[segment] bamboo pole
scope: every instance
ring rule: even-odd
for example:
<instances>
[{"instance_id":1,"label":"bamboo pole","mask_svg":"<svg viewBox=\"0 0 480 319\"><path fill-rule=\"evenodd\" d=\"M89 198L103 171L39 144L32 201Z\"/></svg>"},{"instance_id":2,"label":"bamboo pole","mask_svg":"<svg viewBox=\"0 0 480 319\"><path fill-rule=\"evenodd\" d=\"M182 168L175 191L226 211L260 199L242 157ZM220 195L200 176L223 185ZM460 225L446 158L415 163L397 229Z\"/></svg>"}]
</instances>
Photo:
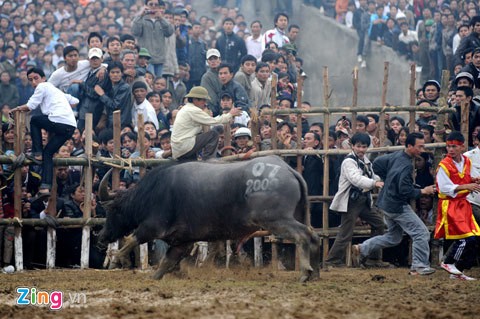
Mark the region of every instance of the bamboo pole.
<instances>
[{"instance_id":1,"label":"bamboo pole","mask_svg":"<svg viewBox=\"0 0 480 319\"><path fill-rule=\"evenodd\" d=\"M389 63L390 62L384 62L384 77L382 85L382 92L381 103L382 109L380 110L379 125L379 136L380 144L382 147L385 143L386 131L385 117L387 93L388 85Z\"/></svg>"},{"instance_id":2,"label":"bamboo pole","mask_svg":"<svg viewBox=\"0 0 480 319\"><path fill-rule=\"evenodd\" d=\"M463 102L462 104L461 102L461 121L460 126L461 132L465 139L467 148L468 150L468 145L470 145L469 140L470 140L469 135L469 112L470 106L467 102Z\"/></svg>"},{"instance_id":3,"label":"bamboo pole","mask_svg":"<svg viewBox=\"0 0 480 319\"><path fill-rule=\"evenodd\" d=\"M297 149L301 150L302 148L303 129L302 124L302 113L298 113L297 116L296 124L297 128ZM298 78L297 85L297 109L302 110L301 106L302 102L302 95L303 85L304 79L298 73L297 80ZM297 170L301 175L303 170L302 161L302 157L301 155L297 155Z\"/></svg>"},{"instance_id":4,"label":"bamboo pole","mask_svg":"<svg viewBox=\"0 0 480 319\"><path fill-rule=\"evenodd\" d=\"M146 159L146 150L144 142L145 137L144 122L144 117L142 113L138 113L138 119L137 123L138 132L137 145L139 145L140 157L142 159ZM148 243L145 243L140 245L139 244L140 265L140 269L144 270L148 268ZM140 167L140 179L144 176L146 171L145 167Z\"/></svg>"},{"instance_id":5,"label":"bamboo pole","mask_svg":"<svg viewBox=\"0 0 480 319\"><path fill-rule=\"evenodd\" d=\"M93 169L91 165L84 168L85 180L84 179L85 187L85 194L83 214L83 218L87 219L91 217L91 208L92 210L91 201L91 196L93 192ZM80 265L81 269L85 269L89 267L90 239L90 226L85 225L82 229L82 234L81 257ZM85 154L88 159L92 158L93 136L93 113L87 113L85 120L85 128L86 132L85 137Z\"/></svg>"},{"instance_id":6,"label":"bamboo pole","mask_svg":"<svg viewBox=\"0 0 480 319\"><path fill-rule=\"evenodd\" d=\"M329 196L329 158L328 147L329 133L328 126L330 122L330 115L327 111L324 115L324 121L325 125L323 146L325 153L324 161L323 182L323 196ZM328 111L329 105L329 84L328 67L323 67L323 90L324 106ZM328 203L324 202L322 205L322 230L328 233L329 225L328 211L329 207ZM326 268L326 259L328 255L329 247L329 242L328 238L323 238L323 249L322 268Z\"/></svg>"},{"instance_id":7,"label":"bamboo pole","mask_svg":"<svg viewBox=\"0 0 480 319\"><path fill-rule=\"evenodd\" d=\"M48 224L47 231L47 246L46 261L46 265L47 269L51 269L55 268L56 254L56 240L57 242L56 229ZM54 168L54 177L52 181L52 188L50 197L48 200L46 211L51 216L56 217L57 213L57 206L56 202L57 196L57 190L58 188L56 176L56 168Z\"/></svg>"},{"instance_id":8,"label":"bamboo pole","mask_svg":"<svg viewBox=\"0 0 480 319\"><path fill-rule=\"evenodd\" d=\"M15 112L15 122L16 124L14 128L14 155L19 156L23 151L23 134L24 126L25 114L20 112ZM21 165L15 169L14 174L14 214L15 218L22 218L22 202L21 200L22 192L21 190L22 186ZM23 270L23 250L22 231L21 227L14 227L14 242L15 264L16 271Z\"/></svg>"},{"instance_id":9,"label":"bamboo pole","mask_svg":"<svg viewBox=\"0 0 480 319\"><path fill-rule=\"evenodd\" d=\"M382 111L389 112L401 112L420 111L437 113L441 114L448 113L453 113L453 110L449 109L439 109L438 107L424 106L418 106L414 105L410 106L395 105L387 106L380 106L358 106L354 108L351 106L339 106L331 107L327 110L325 107L317 106L313 107L309 110L301 110L296 108L292 109L263 109L261 115L286 115L292 113L301 113L310 114L327 113L333 114L352 113L353 111L365 113L366 112L378 112Z\"/></svg>"},{"instance_id":10,"label":"bamboo pole","mask_svg":"<svg viewBox=\"0 0 480 319\"><path fill-rule=\"evenodd\" d=\"M416 103L416 91L415 87L416 81L416 67L415 63L412 63L410 67L410 85L409 89L410 97L410 105L415 105ZM415 110L410 110L409 113L409 133L413 133L415 129Z\"/></svg>"},{"instance_id":11,"label":"bamboo pole","mask_svg":"<svg viewBox=\"0 0 480 319\"><path fill-rule=\"evenodd\" d=\"M358 99L358 66L355 66L352 74L353 78L353 86L352 107L352 129L353 133L356 133L357 118L357 114L356 110Z\"/></svg>"},{"instance_id":12,"label":"bamboo pole","mask_svg":"<svg viewBox=\"0 0 480 319\"><path fill-rule=\"evenodd\" d=\"M277 101L276 97L277 93L277 80L278 82L277 74L272 72L272 77L271 98L271 109L274 111L278 110L277 109ZM272 130L270 131L272 132L271 143L272 149L277 149L278 145L277 132L277 119L276 114L273 113L271 117L271 126Z\"/></svg>"},{"instance_id":13,"label":"bamboo pole","mask_svg":"<svg viewBox=\"0 0 480 319\"><path fill-rule=\"evenodd\" d=\"M113 126L114 146L114 150L113 154L114 156L118 156L119 159L121 155L121 114L120 110L117 110L113 112ZM120 169L116 168L113 168L112 175L112 190L116 190L119 188L120 180Z\"/></svg>"}]
</instances>

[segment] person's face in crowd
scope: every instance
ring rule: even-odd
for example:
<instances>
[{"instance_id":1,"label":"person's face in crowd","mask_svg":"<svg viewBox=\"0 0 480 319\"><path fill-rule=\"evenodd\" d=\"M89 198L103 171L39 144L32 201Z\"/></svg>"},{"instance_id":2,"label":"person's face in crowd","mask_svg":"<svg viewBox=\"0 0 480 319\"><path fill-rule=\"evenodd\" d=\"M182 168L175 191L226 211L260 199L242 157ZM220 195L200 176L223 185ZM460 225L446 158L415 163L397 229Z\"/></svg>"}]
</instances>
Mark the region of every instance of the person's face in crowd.
<instances>
[{"instance_id":1,"label":"person's face in crowd","mask_svg":"<svg viewBox=\"0 0 480 319\"><path fill-rule=\"evenodd\" d=\"M260 134L262 139L270 139L271 137L271 126L269 125L265 125L265 124L261 126L260 130Z\"/></svg>"},{"instance_id":2,"label":"person's face in crowd","mask_svg":"<svg viewBox=\"0 0 480 319\"><path fill-rule=\"evenodd\" d=\"M438 88L434 85L430 85L426 86L424 93L426 99L432 101L436 100L438 97L439 93Z\"/></svg>"},{"instance_id":3,"label":"person's face in crowd","mask_svg":"<svg viewBox=\"0 0 480 319\"><path fill-rule=\"evenodd\" d=\"M321 139L323 135L323 131L321 127L317 125L312 125L311 127L310 125L309 131L315 133L317 133L320 137Z\"/></svg>"},{"instance_id":4,"label":"person's face in crowd","mask_svg":"<svg viewBox=\"0 0 480 319\"><path fill-rule=\"evenodd\" d=\"M156 129L154 125L150 123L146 123L144 127L145 132L148 133L148 134L152 140L156 138L157 134Z\"/></svg>"},{"instance_id":5,"label":"person's face in crowd","mask_svg":"<svg viewBox=\"0 0 480 319\"><path fill-rule=\"evenodd\" d=\"M202 27L199 25L193 25L192 30L192 34L194 38L197 38L201 36L202 32Z\"/></svg>"},{"instance_id":6,"label":"person's face in crowd","mask_svg":"<svg viewBox=\"0 0 480 319\"><path fill-rule=\"evenodd\" d=\"M426 165L425 159L421 156L417 156L416 158L415 156L415 168L420 171L424 169Z\"/></svg>"},{"instance_id":7,"label":"person's face in crowd","mask_svg":"<svg viewBox=\"0 0 480 319\"><path fill-rule=\"evenodd\" d=\"M465 145L448 144L448 141L446 147L448 156L452 158L457 160L462 156L460 155L464 152L465 146Z\"/></svg>"},{"instance_id":8,"label":"person's face in crowd","mask_svg":"<svg viewBox=\"0 0 480 319\"><path fill-rule=\"evenodd\" d=\"M67 147L63 145L63 146L60 147L58 151L58 157L61 158L66 158L70 157L70 153L68 147Z\"/></svg>"},{"instance_id":9,"label":"person's face in crowd","mask_svg":"<svg viewBox=\"0 0 480 319\"><path fill-rule=\"evenodd\" d=\"M398 144L401 145L405 145L406 140L407 138L407 134L405 130L401 130L398 138Z\"/></svg>"},{"instance_id":10,"label":"person's face in crowd","mask_svg":"<svg viewBox=\"0 0 480 319\"><path fill-rule=\"evenodd\" d=\"M157 114L161 109L161 100L159 95L151 95L149 99L147 100L151 103Z\"/></svg>"},{"instance_id":11,"label":"person's face in crowd","mask_svg":"<svg viewBox=\"0 0 480 319\"><path fill-rule=\"evenodd\" d=\"M377 128L377 123L376 123L374 118L372 117L366 117L369 119L369 123L366 129L367 132L371 134L375 133L375 132Z\"/></svg>"},{"instance_id":12,"label":"person's face in crowd","mask_svg":"<svg viewBox=\"0 0 480 319\"><path fill-rule=\"evenodd\" d=\"M118 83L122 80L123 74L120 68L114 68L109 71L109 76L110 80L113 84L117 84Z\"/></svg>"},{"instance_id":13,"label":"person's face in crowd","mask_svg":"<svg viewBox=\"0 0 480 319\"><path fill-rule=\"evenodd\" d=\"M470 64L468 63L472 62L472 52L469 52L465 54L465 65Z\"/></svg>"},{"instance_id":14,"label":"person's face in crowd","mask_svg":"<svg viewBox=\"0 0 480 319\"><path fill-rule=\"evenodd\" d=\"M175 26L174 19L173 15L171 14L165 14L164 17L169 23Z\"/></svg>"},{"instance_id":15,"label":"person's face in crowd","mask_svg":"<svg viewBox=\"0 0 480 319\"><path fill-rule=\"evenodd\" d=\"M129 54L125 54L123 60L122 58L122 63L124 67L124 69L134 69L136 61L135 56L133 53L127 53Z\"/></svg>"},{"instance_id":16,"label":"person's face in crowd","mask_svg":"<svg viewBox=\"0 0 480 319\"><path fill-rule=\"evenodd\" d=\"M480 52L478 52L473 54L472 62L475 67L479 68L480 66Z\"/></svg>"},{"instance_id":17,"label":"person's face in crowd","mask_svg":"<svg viewBox=\"0 0 480 319\"><path fill-rule=\"evenodd\" d=\"M161 98L164 106L165 108L169 108L173 101L172 94L169 92L167 92L163 94Z\"/></svg>"},{"instance_id":18,"label":"person's face in crowd","mask_svg":"<svg viewBox=\"0 0 480 319\"><path fill-rule=\"evenodd\" d=\"M64 146L66 146L68 150L69 154L71 154L73 152L74 148L73 141L72 139L68 139L64 144Z\"/></svg>"},{"instance_id":19,"label":"person's face in crowd","mask_svg":"<svg viewBox=\"0 0 480 319\"><path fill-rule=\"evenodd\" d=\"M11 144L13 144L15 140L15 132L13 128L11 128L5 132L3 137L6 143Z\"/></svg>"},{"instance_id":20,"label":"person's face in crowd","mask_svg":"<svg viewBox=\"0 0 480 319\"><path fill-rule=\"evenodd\" d=\"M89 58L90 66L92 69L96 69L100 67L103 61L103 59L96 57L92 57L90 60Z\"/></svg>"},{"instance_id":21,"label":"person's face in crowd","mask_svg":"<svg viewBox=\"0 0 480 319\"><path fill-rule=\"evenodd\" d=\"M269 43L268 49L272 50L273 52L278 53L278 45L274 42L270 42L272 43Z\"/></svg>"},{"instance_id":22,"label":"person's face in crowd","mask_svg":"<svg viewBox=\"0 0 480 319\"><path fill-rule=\"evenodd\" d=\"M220 103L221 109L228 112L228 111L232 109L233 105L233 101L231 97L226 96L222 98Z\"/></svg>"},{"instance_id":23,"label":"person's face in crowd","mask_svg":"<svg viewBox=\"0 0 480 319\"><path fill-rule=\"evenodd\" d=\"M469 35L470 31L469 33L469 28L466 26L462 26L459 31L458 33L461 39L462 38L463 38Z\"/></svg>"},{"instance_id":24,"label":"person's face in crowd","mask_svg":"<svg viewBox=\"0 0 480 319\"><path fill-rule=\"evenodd\" d=\"M134 90L133 93L136 103L139 104L143 103L145 99L147 94L147 90L143 88L138 88Z\"/></svg>"},{"instance_id":25,"label":"person's face in crowd","mask_svg":"<svg viewBox=\"0 0 480 319\"><path fill-rule=\"evenodd\" d=\"M356 131L359 132L364 133L366 132L366 128L365 123L361 122L362 121L357 121L356 126Z\"/></svg>"},{"instance_id":26,"label":"person's face in crowd","mask_svg":"<svg viewBox=\"0 0 480 319\"><path fill-rule=\"evenodd\" d=\"M286 30L286 29L288 25L288 18L285 16L280 16L277 20L276 24L275 25L278 29L282 30Z\"/></svg>"},{"instance_id":27,"label":"person's face in crowd","mask_svg":"<svg viewBox=\"0 0 480 319\"><path fill-rule=\"evenodd\" d=\"M402 33L406 35L408 32L408 24L403 24L402 23L401 28Z\"/></svg>"},{"instance_id":28,"label":"person's face in crowd","mask_svg":"<svg viewBox=\"0 0 480 319\"><path fill-rule=\"evenodd\" d=\"M182 23L181 20L181 16L179 15L175 15L173 17L174 25L177 29Z\"/></svg>"},{"instance_id":29,"label":"person's face in crowd","mask_svg":"<svg viewBox=\"0 0 480 319\"><path fill-rule=\"evenodd\" d=\"M165 151L169 151L171 150L171 146L170 137L165 137L160 140L160 145L161 149Z\"/></svg>"},{"instance_id":30,"label":"person's face in crowd","mask_svg":"<svg viewBox=\"0 0 480 319\"><path fill-rule=\"evenodd\" d=\"M415 144L413 145L408 145L407 148L407 152L411 155L409 156L415 157L420 156L421 153L425 151L425 141L422 137L422 139L417 139L419 138L415 139Z\"/></svg>"},{"instance_id":31,"label":"person's face in crowd","mask_svg":"<svg viewBox=\"0 0 480 319\"><path fill-rule=\"evenodd\" d=\"M280 109L290 109L291 107L291 102L287 100L283 100L279 102L278 107Z\"/></svg>"},{"instance_id":32,"label":"person's face in crowd","mask_svg":"<svg viewBox=\"0 0 480 319\"><path fill-rule=\"evenodd\" d=\"M149 72L148 71L145 75L145 80L147 84L150 88L153 88L154 78L153 74L152 74Z\"/></svg>"},{"instance_id":33,"label":"person's face in crowd","mask_svg":"<svg viewBox=\"0 0 480 319\"><path fill-rule=\"evenodd\" d=\"M320 143L317 139L316 141L314 134L311 132L309 132L305 134L303 142L303 148L306 149L317 149L320 144Z\"/></svg>"},{"instance_id":34,"label":"person's face in crowd","mask_svg":"<svg viewBox=\"0 0 480 319\"><path fill-rule=\"evenodd\" d=\"M352 149L356 155L360 160L363 160L369 145L365 144L360 143L362 142L358 142L353 145L352 144Z\"/></svg>"},{"instance_id":35,"label":"person's face in crowd","mask_svg":"<svg viewBox=\"0 0 480 319\"><path fill-rule=\"evenodd\" d=\"M203 99L193 98L193 102L192 102L193 104L201 109L205 109L206 105L206 99ZM173 117L172 115L172 120L173 118ZM173 114L173 112L171 113Z\"/></svg>"},{"instance_id":36,"label":"person's face in crowd","mask_svg":"<svg viewBox=\"0 0 480 319\"><path fill-rule=\"evenodd\" d=\"M401 128L403 127L401 123L397 120L395 119L390 122L390 126L393 131L394 131L396 135L397 134L399 133Z\"/></svg>"},{"instance_id":37,"label":"person's face in crowd","mask_svg":"<svg viewBox=\"0 0 480 319\"><path fill-rule=\"evenodd\" d=\"M248 75L255 73L256 65L256 61L246 61L242 66L242 70Z\"/></svg>"},{"instance_id":38,"label":"person's face in crowd","mask_svg":"<svg viewBox=\"0 0 480 319\"><path fill-rule=\"evenodd\" d=\"M159 78L155 80L154 87L154 91L160 92L161 91L165 89L166 89L167 85L166 80L163 78Z\"/></svg>"},{"instance_id":39,"label":"person's face in crowd","mask_svg":"<svg viewBox=\"0 0 480 319\"><path fill-rule=\"evenodd\" d=\"M419 208L422 210L426 211L430 211L433 207L433 197L431 196L421 196L419 200Z\"/></svg>"},{"instance_id":40,"label":"person's face in crowd","mask_svg":"<svg viewBox=\"0 0 480 319\"><path fill-rule=\"evenodd\" d=\"M66 65L69 67L76 68L78 63L79 57L78 51L72 51L67 54L64 59L65 59Z\"/></svg>"},{"instance_id":41,"label":"person's face in crowd","mask_svg":"<svg viewBox=\"0 0 480 319\"><path fill-rule=\"evenodd\" d=\"M224 85L228 84L231 81L233 77L233 73L231 73L228 67L224 67L220 69L218 74L221 84Z\"/></svg>"},{"instance_id":42,"label":"person's face in crowd","mask_svg":"<svg viewBox=\"0 0 480 319\"><path fill-rule=\"evenodd\" d=\"M234 24L230 21L225 21L223 25L223 29L226 34L231 34L233 32Z\"/></svg>"},{"instance_id":43,"label":"person's face in crowd","mask_svg":"<svg viewBox=\"0 0 480 319\"><path fill-rule=\"evenodd\" d=\"M122 49L135 50L135 41L130 39L126 40L122 43Z\"/></svg>"},{"instance_id":44,"label":"person's face in crowd","mask_svg":"<svg viewBox=\"0 0 480 319\"><path fill-rule=\"evenodd\" d=\"M464 103L470 103L472 97L467 97L464 91L462 90L457 90L455 96L456 96L455 101L456 101L456 105L460 106Z\"/></svg>"},{"instance_id":45,"label":"person's face in crowd","mask_svg":"<svg viewBox=\"0 0 480 319\"><path fill-rule=\"evenodd\" d=\"M466 78L460 78L457 83L457 87L464 86L472 87L472 83Z\"/></svg>"},{"instance_id":46,"label":"person's face in crowd","mask_svg":"<svg viewBox=\"0 0 480 319\"><path fill-rule=\"evenodd\" d=\"M92 37L89 41L88 45L90 49L91 48L97 48L102 49L102 40L97 37Z\"/></svg>"},{"instance_id":47,"label":"person's face in crowd","mask_svg":"<svg viewBox=\"0 0 480 319\"><path fill-rule=\"evenodd\" d=\"M83 202L84 202L85 198L85 190L82 186L78 186L80 187L77 187L74 193L70 195L73 201L79 204Z\"/></svg>"},{"instance_id":48,"label":"person's face in crowd","mask_svg":"<svg viewBox=\"0 0 480 319\"><path fill-rule=\"evenodd\" d=\"M131 139L127 136L124 136L123 142L122 145L125 149L126 147L132 154L136 149L137 144L136 140Z\"/></svg>"},{"instance_id":49,"label":"person's face in crowd","mask_svg":"<svg viewBox=\"0 0 480 319\"><path fill-rule=\"evenodd\" d=\"M278 81L279 86L282 88L286 88L288 86L289 82L289 78L287 75L286 77L280 78ZM281 70L280 67L279 69Z\"/></svg>"},{"instance_id":50,"label":"person's face in crowd","mask_svg":"<svg viewBox=\"0 0 480 319\"><path fill-rule=\"evenodd\" d=\"M453 14L449 14L447 18L447 23L450 27L454 27L455 25L455 18Z\"/></svg>"},{"instance_id":51,"label":"person's face in crowd","mask_svg":"<svg viewBox=\"0 0 480 319\"><path fill-rule=\"evenodd\" d=\"M238 148L242 149L248 146L248 143L250 139L248 136L242 136L235 138L235 143L237 144Z\"/></svg>"},{"instance_id":52,"label":"person's face in crowd","mask_svg":"<svg viewBox=\"0 0 480 319\"><path fill-rule=\"evenodd\" d=\"M480 22L479 22L475 23L475 24L473 28L473 32L478 33L480 33Z\"/></svg>"},{"instance_id":53,"label":"person's face in crowd","mask_svg":"<svg viewBox=\"0 0 480 319\"><path fill-rule=\"evenodd\" d=\"M9 84L10 80L10 76L8 72L2 72L0 76L0 80L2 84L7 85Z\"/></svg>"},{"instance_id":54,"label":"person's face in crowd","mask_svg":"<svg viewBox=\"0 0 480 319\"><path fill-rule=\"evenodd\" d=\"M26 135L24 139L24 146L26 150L31 150L33 144L32 143L32 139L30 135Z\"/></svg>"},{"instance_id":55,"label":"person's face in crowd","mask_svg":"<svg viewBox=\"0 0 480 319\"><path fill-rule=\"evenodd\" d=\"M108 51L110 54L111 55L119 55L121 52L121 45L120 41L115 40L115 41L110 42L108 46Z\"/></svg>"},{"instance_id":56,"label":"person's face in crowd","mask_svg":"<svg viewBox=\"0 0 480 319\"><path fill-rule=\"evenodd\" d=\"M140 56L138 58L138 65L141 67L147 67L148 65L149 59L148 57Z\"/></svg>"},{"instance_id":57,"label":"person's face in crowd","mask_svg":"<svg viewBox=\"0 0 480 319\"><path fill-rule=\"evenodd\" d=\"M294 42L296 39L300 30L297 28L293 27L293 29L292 27L288 34L288 39L289 37L290 41Z\"/></svg>"},{"instance_id":58,"label":"person's face in crowd","mask_svg":"<svg viewBox=\"0 0 480 319\"><path fill-rule=\"evenodd\" d=\"M14 55L15 51L11 48L10 48L8 49L7 49L5 53L5 57L10 60L14 59Z\"/></svg>"},{"instance_id":59,"label":"person's face in crowd","mask_svg":"<svg viewBox=\"0 0 480 319\"><path fill-rule=\"evenodd\" d=\"M79 145L77 144L81 143L81 134L79 129L75 129L73 134L72 137L73 143Z\"/></svg>"},{"instance_id":60,"label":"person's face in crowd","mask_svg":"<svg viewBox=\"0 0 480 319\"><path fill-rule=\"evenodd\" d=\"M57 172L56 175L59 180L63 181L67 180L69 175L68 168L66 167L58 167L56 171Z\"/></svg>"},{"instance_id":61,"label":"person's face in crowd","mask_svg":"<svg viewBox=\"0 0 480 319\"><path fill-rule=\"evenodd\" d=\"M425 143L431 143L432 141L432 137L429 130L427 129L420 129L421 133L423 133L425 141Z\"/></svg>"},{"instance_id":62,"label":"person's face in crowd","mask_svg":"<svg viewBox=\"0 0 480 319\"><path fill-rule=\"evenodd\" d=\"M208 58L207 62L210 68L215 70L221 64L221 60L220 57L214 56L212 56Z\"/></svg>"},{"instance_id":63,"label":"person's face in crowd","mask_svg":"<svg viewBox=\"0 0 480 319\"><path fill-rule=\"evenodd\" d=\"M46 78L36 73L32 72L27 77L29 81L34 89L38 86L38 84L42 83L46 81Z\"/></svg>"},{"instance_id":64,"label":"person's face in crowd","mask_svg":"<svg viewBox=\"0 0 480 319\"><path fill-rule=\"evenodd\" d=\"M251 32L254 38L260 36L262 28L260 24L261 23L256 22L251 25Z\"/></svg>"}]
</instances>

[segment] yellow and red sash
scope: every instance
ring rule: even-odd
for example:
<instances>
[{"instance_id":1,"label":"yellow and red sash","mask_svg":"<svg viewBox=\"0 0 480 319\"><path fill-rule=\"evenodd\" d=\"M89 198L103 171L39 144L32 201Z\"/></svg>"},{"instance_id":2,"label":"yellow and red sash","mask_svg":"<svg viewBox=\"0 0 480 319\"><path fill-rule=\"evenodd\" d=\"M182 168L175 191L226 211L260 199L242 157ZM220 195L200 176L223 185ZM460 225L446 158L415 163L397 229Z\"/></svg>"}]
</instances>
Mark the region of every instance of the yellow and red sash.
<instances>
[{"instance_id":1,"label":"yellow and red sash","mask_svg":"<svg viewBox=\"0 0 480 319\"><path fill-rule=\"evenodd\" d=\"M438 194L438 198L437 217L434 238L459 239L474 236L480 236L480 229L473 216L471 204L465 199L469 193L468 189L457 192L457 196L453 198L441 193ZM437 169L443 169L454 184L459 185L472 183L470 173L471 167L471 163L470 159L462 155L464 160L464 166L462 172L459 172L452 158L448 156L441 161ZM436 189L439 189L438 184Z\"/></svg>"}]
</instances>

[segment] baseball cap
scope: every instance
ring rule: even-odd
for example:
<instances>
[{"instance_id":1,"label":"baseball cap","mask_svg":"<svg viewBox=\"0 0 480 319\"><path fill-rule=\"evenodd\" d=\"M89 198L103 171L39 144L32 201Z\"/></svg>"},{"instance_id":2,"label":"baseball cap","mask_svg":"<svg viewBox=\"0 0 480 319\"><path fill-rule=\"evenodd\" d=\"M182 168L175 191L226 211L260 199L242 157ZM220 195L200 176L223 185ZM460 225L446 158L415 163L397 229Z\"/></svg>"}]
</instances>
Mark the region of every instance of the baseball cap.
<instances>
[{"instance_id":1,"label":"baseball cap","mask_svg":"<svg viewBox=\"0 0 480 319\"><path fill-rule=\"evenodd\" d=\"M220 58L221 56L220 52L216 49L209 49L206 54L206 59L208 60L210 57L215 56Z\"/></svg>"},{"instance_id":2,"label":"baseball cap","mask_svg":"<svg viewBox=\"0 0 480 319\"><path fill-rule=\"evenodd\" d=\"M97 48L91 48L88 53L88 58L90 59L94 57L101 58L103 57L103 53L101 49Z\"/></svg>"}]
</instances>

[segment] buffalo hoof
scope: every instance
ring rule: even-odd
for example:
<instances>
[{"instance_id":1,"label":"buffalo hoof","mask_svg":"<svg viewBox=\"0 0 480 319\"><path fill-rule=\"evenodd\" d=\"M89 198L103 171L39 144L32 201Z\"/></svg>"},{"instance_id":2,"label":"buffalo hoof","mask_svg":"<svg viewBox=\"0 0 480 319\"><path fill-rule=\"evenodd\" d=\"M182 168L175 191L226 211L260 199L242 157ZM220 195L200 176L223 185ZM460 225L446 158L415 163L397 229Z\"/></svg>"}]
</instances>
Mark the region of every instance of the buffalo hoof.
<instances>
[{"instance_id":1,"label":"buffalo hoof","mask_svg":"<svg viewBox=\"0 0 480 319\"><path fill-rule=\"evenodd\" d=\"M313 272L312 270L308 270L303 272L299 280L299 282L304 283L313 279Z\"/></svg>"}]
</instances>

